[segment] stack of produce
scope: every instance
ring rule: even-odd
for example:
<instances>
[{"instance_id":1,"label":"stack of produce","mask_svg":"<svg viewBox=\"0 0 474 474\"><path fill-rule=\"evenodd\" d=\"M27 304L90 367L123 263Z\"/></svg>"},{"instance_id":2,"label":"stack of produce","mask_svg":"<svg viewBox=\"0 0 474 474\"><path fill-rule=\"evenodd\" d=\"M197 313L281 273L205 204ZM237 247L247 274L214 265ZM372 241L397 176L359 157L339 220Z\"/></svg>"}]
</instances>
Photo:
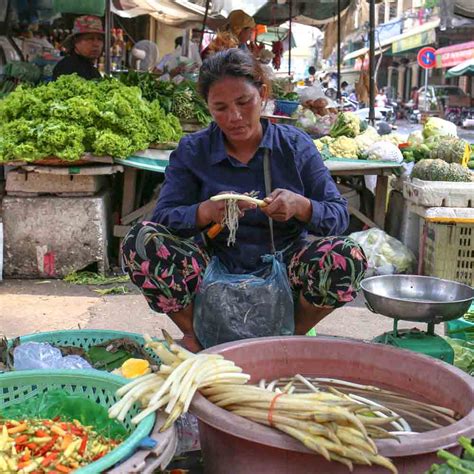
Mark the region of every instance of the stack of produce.
<instances>
[{"instance_id":1,"label":"stack of produce","mask_svg":"<svg viewBox=\"0 0 474 474\"><path fill-rule=\"evenodd\" d=\"M140 87L144 98L150 102L157 100L166 113L171 113L176 116L181 120L197 122L206 127L212 120L206 104L197 91L195 82L189 81L183 81L177 85L173 82L160 80L158 77L150 73L130 71L119 76L120 81L129 86L136 86Z\"/></svg>"},{"instance_id":2,"label":"stack of produce","mask_svg":"<svg viewBox=\"0 0 474 474\"><path fill-rule=\"evenodd\" d=\"M232 362L214 354L193 354L179 347L166 333L168 346L158 342L152 342L148 345L155 350L163 362L158 373L145 375L119 389L117 394L123 398L109 410L109 416L121 420L136 401L141 401L144 410L131 421L137 423L151 413L161 408L169 415L161 431L168 429L180 415L186 412L197 389L218 406L256 422L269 425L299 440L307 447L331 461L338 461L352 469L354 464L370 465L375 464L383 466L392 472L398 472L390 460L378 454L377 447L368 433L374 429L379 435L391 437L382 427L397 419L381 412L380 405L373 411L374 407L350 400L340 392L294 393L290 390L274 394L264 388L245 384L251 378Z\"/></svg>"},{"instance_id":3,"label":"stack of produce","mask_svg":"<svg viewBox=\"0 0 474 474\"><path fill-rule=\"evenodd\" d=\"M328 136L315 140L315 144L325 159L336 158L359 159L366 159L384 161L391 161L400 162L402 158L398 150L398 146L403 140L400 135L393 133L381 136L377 132L373 127L368 126L367 122L361 120L355 113L349 112L338 113L337 119L330 130Z\"/></svg>"},{"instance_id":4,"label":"stack of produce","mask_svg":"<svg viewBox=\"0 0 474 474\"><path fill-rule=\"evenodd\" d=\"M112 451L121 442L107 438L93 430L90 426L84 426L78 421L71 422L62 420L58 417L54 419L1 420L0 451L0 472L6 473L11 472L44 474L48 472L63 473L68 473L94 462Z\"/></svg>"},{"instance_id":5,"label":"stack of produce","mask_svg":"<svg viewBox=\"0 0 474 474\"><path fill-rule=\"evenodd\" d=\"M414 132L409 136L407 146L402 146L401 148L405 162L415 162L412 177L430 181L459 181L468 182L472 180L473 173L468 170L474 170L474 159L471 158L472 154L470 145L464 140L457 137L456 126L450 122L437 118L430 118L426 123L422 132Z\"/></svg>"},{"instance_id":6,"label":"stack of produce","mask_svg":"<svg viewBox=\"0 0 474 474\"><path fill-rule=\"evenodd\" d=\"M76 75L66 75L51 83L33 88L21 86L0 102L0 162L21 161L33 161L52 156L65 160L72 161L80 159L87 151L99 156L105 155L124 158L140 150L146 149L151 143L177 141L183 133L177 118L171 114L166 114L157 101L149 102L143 99L139 88L126 86L114 79L108 79L96 82L84 80Z\"/></svg>"}]
</instances>

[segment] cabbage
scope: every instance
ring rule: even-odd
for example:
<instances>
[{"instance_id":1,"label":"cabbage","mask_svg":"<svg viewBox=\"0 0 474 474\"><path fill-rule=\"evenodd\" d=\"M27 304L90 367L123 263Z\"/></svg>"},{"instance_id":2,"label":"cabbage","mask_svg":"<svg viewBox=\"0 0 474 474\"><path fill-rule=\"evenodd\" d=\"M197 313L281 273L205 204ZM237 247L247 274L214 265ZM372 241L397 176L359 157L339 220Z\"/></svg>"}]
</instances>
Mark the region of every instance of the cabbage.
<instances>
[{"instance_id":1,"label":"cabbage","mask_svg":"<svg viewBox=\"0 0 474 474\"><path fill-rule=\"evenodd\" d=\"M416 261L412 252L403 244L380 229L374 228L368 230L351 234L349 237L359 243L367 256L368 264L367 276L400 273L409 273L412 269Z\"/></svg>"},{"instance_id":2,"label":"cabbage","mask_svg":"<svg viewBox=\"0 0 474 474\"><path fill-rule=\"evenodd\" d=\"M425 139L429 137L436 136L444 136L449 135L457 137L457 126L451 122L435 117L431 117L426 121L423 131L423 135Z\"/></svg>"}]
</instances>

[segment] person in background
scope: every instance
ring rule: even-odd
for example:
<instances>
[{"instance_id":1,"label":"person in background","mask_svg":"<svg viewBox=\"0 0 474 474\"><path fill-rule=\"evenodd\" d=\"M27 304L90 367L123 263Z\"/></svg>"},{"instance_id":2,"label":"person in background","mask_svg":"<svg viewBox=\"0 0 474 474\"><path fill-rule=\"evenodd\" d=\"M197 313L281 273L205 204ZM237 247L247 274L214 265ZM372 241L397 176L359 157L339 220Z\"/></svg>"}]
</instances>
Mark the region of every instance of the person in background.
<instances>
[{"instance_id":1,"label":"person in background","mask_svg":"<svg viewBox=\"0 0 474 474\"><path fill-rule=\"evenodd\" d=\"M174 42L175 48L173 52L164 55L156 67L156 69L160 72L165 72L168 63L181 55L181 50L183 38L184 37L180 36L175 38Z\"/></svg>"},{"instance_id":2,"label":"person in background","mask_svg":"<svg viewBox=\"0 0 474 474\"><path fill-rule=\"evenodd\" d=\"M95 64L102 54L104 49L104 38L105 34L100 17L94 16L79 16L74 22L72 33L63 41L63 46L67 51L66 57L61 60L55 67L53 71L53 80L56 80L59 76L75 73L88 80L101 78L101 74L96 67Z\"/></svg>"},{"instance_id":3,"label":"person in background","mask_svg":"<svg viewBox=\"0 0 474 474\"><path fill-rule=\"evenodd\" d=\"M230 13L228 20L228 28L239 41L238 48L248 51L249 50L248 43L251 41L254 29L256 24L252 17L248 15L242 10L235 10Z\"/></svg>"},{"instance_id":4,"label":"person in background","mask_svg":"<svg viewBox=\"0 0 474 474\"><path fill-rule=\"evenodd\" d=\"M376 107L386 107L387 102L386 89L384 88L382 88L376 96L375 99L375 103Z\"/></svg>"},{"instance_id":5,"label":"person in background","mask_svg":"<svg viewBox=\"0 0 474 474\"><path fill-rule=\"evenodd\" d=\"M308 69L309 78L306 78L305 83L306 86L311 86L315 83L316 77L315 79L316 71L316 70L314 66L310 66Z\"/></svg>"},{"instance_id":6,"label":"person in background","mask_svg":"<svg viewBox=\"0 0 474 474\"><path fill-rule=\"evenodd\" d=\"M410 99L413 103L413 107L414 109L418 109L419 101L419 90L417 86L413 86L411 89Z\"/></svg>"},{"instance_id":7,"label":"person in background","mask_svg":"<svg viewBox=\"0 0 474 474\"><path fill-rule=\"evenodd\" d=\"M349 95L347 88L348 90L348 83L345 81L344 80L341 84L341 97L348 97Z\"/></svg>"}]
</instances>

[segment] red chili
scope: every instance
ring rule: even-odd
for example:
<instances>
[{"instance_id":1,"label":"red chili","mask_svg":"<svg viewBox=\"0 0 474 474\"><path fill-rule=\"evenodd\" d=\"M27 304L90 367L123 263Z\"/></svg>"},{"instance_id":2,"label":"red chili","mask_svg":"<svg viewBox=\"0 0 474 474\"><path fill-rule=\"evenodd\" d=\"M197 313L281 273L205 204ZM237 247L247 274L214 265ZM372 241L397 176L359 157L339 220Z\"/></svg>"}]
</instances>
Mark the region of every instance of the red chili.
<instances>
[{"instance_id":1,"label":"red chili","mask_svg":"<svg viewBox=\"0 0 474 474\"><path fill-rule=\"evenodd\" d=\"M52 440L44 445L38 452L38 456L44 455L46 453L54 446L56 442L59 437L57 434L56 436L54 436Z\"/></svg>"},{"instance_id":2,"label":"red chili","mask_svg":"<svg viewBox=\"0 0 474 474\"><path fill-rule=\"evenodd\" d=\"M78 450L78 454L82 456L83 456L84 452L85 452L88 440L88 436L87 435L83 435L85 436L82 438L81 444Z\"/></svg>"},{"instance_id":3,"label":"red chili","mask_svg":"<svg viewBox=\"0 0 474 474\"><path fill-rule=\"evenodd\" d=\"M92 458L92 461L95 461L99 459L105 455L106 453L105 449L104 451L101 452Z\"/></svg>"},{"instance_id":4,"label":"red chili","mask_svg":"<svg viewBox=\"0 0 474 474\"><path fill-rule=\"evenodd\" d=\"M43 467L47 467L49 465L58 457L59 453L53 452L49 454L43 459L43 460L41 464Z\"/></svg>"},{"instance_id":5,"label":"red chili","mask_svg":"<svg viewBox=\"0 0 474 474\"><path fill-rule=\"evenodd\" d=\"M39 429L35 432L35 436L38 437L45 437L49 436L47 432L43 430Z\"/></svg>"},{"instance_id":6,"label":"red chili","mask_svg":"<svg viewBox=\"0 0 474 474\"><path fill-rule=\"evenodd\" d=\"M28 435L21 435L16 438L15 437L15 442L18 446L18 444L22 444L28 441Z\"/></svg>"}]
</instances>

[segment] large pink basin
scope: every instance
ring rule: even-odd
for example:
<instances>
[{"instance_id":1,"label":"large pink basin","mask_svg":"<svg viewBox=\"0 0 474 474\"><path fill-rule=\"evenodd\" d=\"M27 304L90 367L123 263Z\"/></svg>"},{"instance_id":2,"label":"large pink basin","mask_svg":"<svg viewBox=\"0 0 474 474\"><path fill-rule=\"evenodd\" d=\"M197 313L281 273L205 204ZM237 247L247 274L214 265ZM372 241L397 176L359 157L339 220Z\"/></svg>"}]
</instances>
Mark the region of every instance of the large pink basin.
<instances>
[{"instance_id":1,"label":"large pink basin","mask_svg":"<svg viewBox=\"0 0 474 474\"><path fill-rule=\"evenodd\" d=\"M422 474L437 460L436 451L444 447L458 453L457 440L461 435L474 437L474 378L450 365L429 357L383 345L336 338L295 336L254 339L223 344L204 351L208 353L219 353L232 360L246 372L252 375L252 383L264 378L268 380L298 374L333 377L399 390L419 399L451 408L461 414L464 418L450 426L421 434L402 437L400 443L392 440L382 440L377 442L380 453L392 459L401 474ZM278 474L302 472L307 473L348 473L347 467L335 462L328 462L320 456L314 454L297 441L280 432L244 419L215 406L198 393L191 407L192 413L198 417L202 450L206 474ZM358 474L388 473L384 468L356 466L354 472Z\"/></svg>"}]
</instances>

